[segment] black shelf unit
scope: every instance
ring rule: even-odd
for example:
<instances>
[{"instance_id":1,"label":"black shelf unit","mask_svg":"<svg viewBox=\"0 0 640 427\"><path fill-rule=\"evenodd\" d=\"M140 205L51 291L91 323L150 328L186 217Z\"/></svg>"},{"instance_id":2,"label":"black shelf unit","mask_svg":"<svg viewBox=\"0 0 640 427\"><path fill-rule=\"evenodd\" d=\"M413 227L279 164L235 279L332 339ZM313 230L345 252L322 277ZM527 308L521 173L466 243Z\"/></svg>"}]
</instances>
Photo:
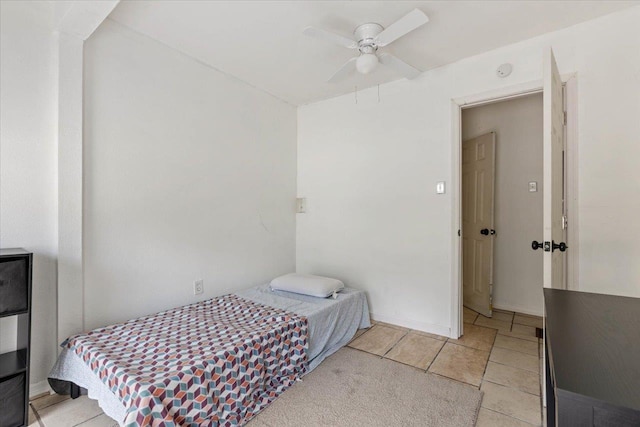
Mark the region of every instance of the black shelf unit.
<instances>
[{"instance_id":1,"label":"black shelf unit","mask_svg":"<svg viewBox=\"0 0 640 427\"><path fill-rule=\"evenodd\" d=\"M23 249L0 249L0 318L17 316L17 341L16 350L0 354L0 408L0 427L28 426L29 392L29 371L31 327L32 274L33 254Z\"/></svg>"}]
</instances>

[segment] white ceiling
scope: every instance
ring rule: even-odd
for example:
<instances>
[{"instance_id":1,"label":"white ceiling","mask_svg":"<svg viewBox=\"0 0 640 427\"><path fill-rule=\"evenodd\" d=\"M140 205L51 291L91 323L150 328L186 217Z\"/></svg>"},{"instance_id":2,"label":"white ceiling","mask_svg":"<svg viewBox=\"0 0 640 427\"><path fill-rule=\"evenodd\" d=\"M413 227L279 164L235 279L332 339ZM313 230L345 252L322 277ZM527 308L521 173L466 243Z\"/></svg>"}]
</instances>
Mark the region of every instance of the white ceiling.
<instances>
[{"instance_id":1,"label":"white ceiling","mask_svg":"<svg viewBox=\"0 0 640 427\"><path fill-rule=\"evenodd\" d=\"M122 1L110 15L112 19L189 55L221 71L236 77L293 105L304 104L350 92L356 87L363 88L398 79L397 75L381 67L371 75L365 76L355 73L338 84L330 84L325 81L356 52L302 35L304 27L313 26L348 35L361 23L376 21L386 27L416 7L429 15L430 22L381 50L391 52L412 65L424 71L502 46L579 23L639 3L635 1L201 1Z\"/></svg>"}]
</instances>

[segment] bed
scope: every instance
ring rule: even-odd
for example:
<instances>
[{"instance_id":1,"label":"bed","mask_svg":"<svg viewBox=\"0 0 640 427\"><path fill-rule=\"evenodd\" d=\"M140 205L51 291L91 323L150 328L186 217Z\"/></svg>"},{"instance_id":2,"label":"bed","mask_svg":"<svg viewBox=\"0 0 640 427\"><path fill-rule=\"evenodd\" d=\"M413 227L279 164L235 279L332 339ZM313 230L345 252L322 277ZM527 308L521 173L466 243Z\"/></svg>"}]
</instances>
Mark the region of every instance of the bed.
<instances>
[{"instance_id":1,"label":"bed","mask_svg":"<svg viewBox=\"0 0 640 427\"><path fill-rule=\"evenodd\" d=\"M209 300L166 311L71 337L62 344L63 349L49 376L54 391L63 392L61 385L70 383L86 389L89 397L97 400L104 412L124 426L153 425L243 425L294 383L317 367L319 363L351 340L358 329L371 326L365 293L347 287L333 297L319 298L281 291L273 291L267 284Z\"/></svg>"}]
</instances>

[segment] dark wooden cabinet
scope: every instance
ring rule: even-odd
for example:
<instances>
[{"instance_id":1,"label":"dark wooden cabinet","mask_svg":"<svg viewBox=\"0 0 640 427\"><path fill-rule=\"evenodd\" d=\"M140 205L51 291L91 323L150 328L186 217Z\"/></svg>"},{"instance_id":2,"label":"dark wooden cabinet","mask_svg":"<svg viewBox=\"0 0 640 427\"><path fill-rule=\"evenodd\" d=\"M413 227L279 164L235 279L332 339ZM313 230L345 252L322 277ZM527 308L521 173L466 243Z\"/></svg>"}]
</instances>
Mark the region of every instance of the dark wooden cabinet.
<instances>
[{"instance_id":1,"label":"dark wooden cabinet","mask_svg":"<svg viewBox=\"0 0 640 427\"><path fill-rule=\"evenodd\" d=\"M545 289L546 398L548 426L597 426L640 427L640 298L635 298L553 289Z\"/></svg>"},{"instance_id":2,"label":"dark wooden cabinet","mask_svg":"<svg viewBox=\"0 0 640 427\"><path fill-rule=\"evenodd\" d=\"M31 319L32 259L32 254L22 249L0 249L0 317L16 316L18 328L17 335L16 350L0 354L0 419L0 427L26 426L28 422L29 374Z\"/></svg>"}]
</instances>

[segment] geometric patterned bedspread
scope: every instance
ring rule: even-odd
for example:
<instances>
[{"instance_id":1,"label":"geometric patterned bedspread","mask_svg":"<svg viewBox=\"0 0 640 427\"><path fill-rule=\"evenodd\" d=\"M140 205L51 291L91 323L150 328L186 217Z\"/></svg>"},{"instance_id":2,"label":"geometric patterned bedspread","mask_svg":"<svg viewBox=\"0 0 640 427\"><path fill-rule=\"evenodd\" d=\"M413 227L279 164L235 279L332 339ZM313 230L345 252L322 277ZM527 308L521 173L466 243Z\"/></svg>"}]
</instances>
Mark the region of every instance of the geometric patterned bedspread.
<instances>
[{"instance_id":1,"label":"geometric patterned bedspread","mask_svg":"<svg viewBox=\"0 0 640 427\"><path fill-rule=\"evenodd\" d=\"M308 325L305 317L256 303L231 294L99 329L72 337L68 340L67 347L80 357L123 403L127 411L124 426L232 426L243 425L290 386L305 373L307 361L307 344Z\"/></svg>"}]
</instances>

